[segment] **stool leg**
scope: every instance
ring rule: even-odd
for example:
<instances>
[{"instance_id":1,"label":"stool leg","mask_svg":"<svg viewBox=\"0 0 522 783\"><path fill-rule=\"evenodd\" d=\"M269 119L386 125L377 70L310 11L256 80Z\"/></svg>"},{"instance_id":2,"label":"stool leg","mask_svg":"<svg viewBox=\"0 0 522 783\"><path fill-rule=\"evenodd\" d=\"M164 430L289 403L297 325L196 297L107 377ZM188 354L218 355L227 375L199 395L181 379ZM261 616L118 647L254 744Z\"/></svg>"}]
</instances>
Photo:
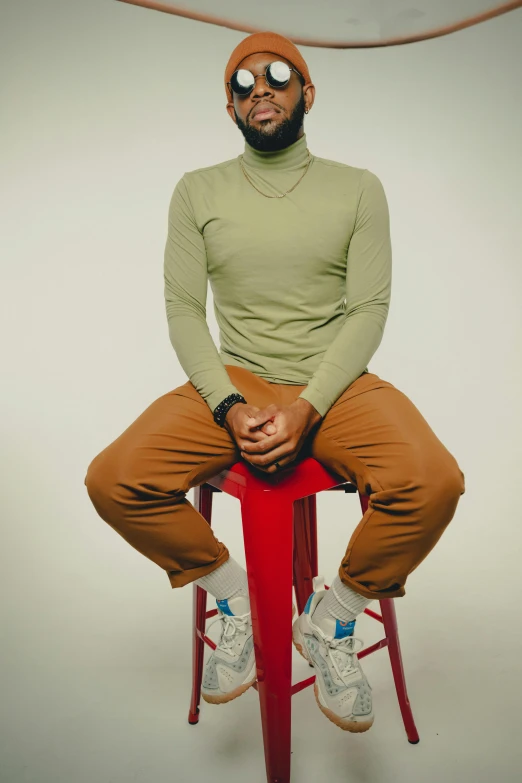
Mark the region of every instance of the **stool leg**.
<instances>
[{"instance_id":1,"label":"stool leg","mask_svg":"<svg viewBox=\"0 0 522 783\"><path fill-rule=\"evenodd\" d=\"M293 559L294 581L298 614L302 613L309 597L313 590L313 577L317 575L317 532L316 509L316 494L294 501L294 552Z\"/></svg>"},{"instance_id":2,"label":"stool leg","mask_svg":"<svg viewBox=\"0 0 522 783\"><path fill-rule=\"evenodd\" d=\"M204 633L206 628L207 592L194 582L193 587L193 630L192 671L192 692L188 720L189 724L193 725L199 723L199 718L204 656L205 643L198 634L197 630ZM208 485L194 487L194 506L211 526L212 496L212 491Z\"/></svg>"},{"instance_id":3,"label":"stool leg","mask_svg":"<svg viewBox=\"0 0 522 783\"><path fill-rule=\"evenodd\" d=\"M379 601L381 610L385 635L388 641L388 650L399 704L408 740L412 744L416 744L420 741L414 720L407 692L398 632L398 628L394 603L394 599L383 599ZM360 501L363 515L367 510L369 499L367 495L359 493Z\"/></svg>"},{"instance_id":4,"label":"stool leg","mask_svg":"<svg viewBox=\"0 0 522 783\"><path fill-rule=\"evenodd\" d=\"M244 540L257 670L257 688L259 696L267 778L268 783L290 783L291 734L292 636L293 515L293 503L282 498L282 492L256 491L247 491L241 501Z\"/></svg>"},{"instance_id":5,"label":"stool leg","mask_svg":"<svg viewBox=\"0 0 522 783\"><path fill-rule=\"evenodd\" d=\"M393 675L400 708L408 740L412 744L417 744L419 741L419 737L412 713L410 702L408 697L398 634L398 628L394 603L394 599L381 599L380 605L386 637L388 640L388 648Z\"/></svg>"}]
</instances>

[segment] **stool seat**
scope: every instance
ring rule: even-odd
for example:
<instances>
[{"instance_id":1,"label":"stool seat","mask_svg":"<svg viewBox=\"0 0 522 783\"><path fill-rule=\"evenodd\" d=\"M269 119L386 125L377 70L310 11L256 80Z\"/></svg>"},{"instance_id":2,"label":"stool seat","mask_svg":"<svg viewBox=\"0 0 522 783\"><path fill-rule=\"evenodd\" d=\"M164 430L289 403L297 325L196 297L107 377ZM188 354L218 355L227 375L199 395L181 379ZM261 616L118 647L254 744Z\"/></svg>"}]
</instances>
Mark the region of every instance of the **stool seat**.
<instances>
[{"instance_id":1,"label":"stool seat","mask_svg":"<svg viewBox=\"0 0 522 783\"><path fill-rule=\"evenodd\" d=\"M272 783L290 783L291 737L291 696L315 683L315 675L292 685L292 610L294 589L298 613L302 613L313 588L312 580L318 573L316 496L320 491L341 490L347 493L358 493L363 514L367 513L369 498L356 485L330 471L312 457L306 457L280 472L267 474L240 460L194 488L194 506L211 526L213 493L223 492L240 500L257 674L257 681L253 686L259 693L267 782ZM357 653L359 659L387 646L400 709L408 740L412 744L418 743L419 739L407 693L400 648L394 598L379 599L381 615L367 608L363 612L383 624L385 635L383 639ZM201 688L205 645L215 650L216 645L206 634L206 620L218 613L217 608L207 611L207 591L193 583L193 684L188 720L193 726L199 722Z\"/></svg>"},{"instance_id":2,"label":"stool seat","mask_svg":"<svg viewBox=\"0 0 522 783\"><path fill-rule=\"evenodd\" d=\"M290 468L283 468L281 472L267 474L255 469L242 460L235 463L229 468L217 474L206 481L209 485L241 500L245 491L258 491L269 492L275 490L279 493L283 492L286 499L297 499L329 489L343 489L347 486L352 487L351 491L356 492L357 488L342 478L325 469L323 465L313 457L307 457Z\"/></svg>"}]
</instances>

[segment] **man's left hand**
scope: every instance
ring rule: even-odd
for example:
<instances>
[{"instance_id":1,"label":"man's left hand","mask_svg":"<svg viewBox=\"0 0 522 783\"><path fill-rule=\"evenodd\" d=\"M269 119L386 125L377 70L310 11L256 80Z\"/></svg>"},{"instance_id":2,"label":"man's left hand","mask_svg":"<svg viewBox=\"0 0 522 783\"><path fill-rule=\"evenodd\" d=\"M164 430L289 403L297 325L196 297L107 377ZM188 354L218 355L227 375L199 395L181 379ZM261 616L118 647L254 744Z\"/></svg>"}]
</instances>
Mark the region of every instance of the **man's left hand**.
<instances>
[{"instance_id":1,"label":"man's left hand","mask_svg":"<svg viewBox=\"0 0 522 783\"><path fill-rule=\"evenodd\" d=\"M240 444L242 457L255 467L269 473L278 472L292 463L297 457L309 433L323 419L318 411L306 400L298 397L290 406L283 406L272 404L257 412L248 422L251 429L262 427L266 422L272 422L275 432L267 436L257 443L247 442ZM274 466L275 462L279 463L279 469ZM265 426L265 431L270 428Z\"/></svg>"}]
</instances>

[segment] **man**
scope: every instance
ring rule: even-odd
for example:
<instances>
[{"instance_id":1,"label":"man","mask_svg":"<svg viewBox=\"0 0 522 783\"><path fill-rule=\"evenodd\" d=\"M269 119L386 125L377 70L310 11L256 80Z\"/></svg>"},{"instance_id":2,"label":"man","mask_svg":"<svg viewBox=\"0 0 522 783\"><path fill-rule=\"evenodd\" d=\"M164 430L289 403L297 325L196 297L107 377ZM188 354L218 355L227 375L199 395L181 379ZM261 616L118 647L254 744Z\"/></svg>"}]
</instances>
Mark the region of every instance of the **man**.
<instances>
[{"instance_id":1,"label":"man","mask_svg":"<svg viewBox=\"0 0 522 783\"><path fill-rule=\"evenodd\" d=\"M371 689L356 655L355 619L373 599L404 596L406 578L430 552L452 518L464 487L464 474L411 401L390 383L369 372L367 365L380 344L388 312L391 287L391 249L388 206L381 182L371 171L310 155L302 122L314 103L315 89L300 51L285 37L270 32L248 36L234 49L225 71L227 111L246 139L242 156L184 174L176 186L169 209L169 229L165 252L165 297L171 342L189 381L158 399L91 463L84 483L100 516L139 551L166 570L173 589L195 582L216 597L222 637L206 664L201 694L209 703L223 703L239 696L257 680L247 576L186 497L186 492L242 458L253 468L269 474L290 468L309 454L369 496L369 508L353 534L329 591L318 576L304 612L293 624L293 643L316 669L319 707L339 727L356 733L370 728L374 720ZM212 285L221 346L218 353L206 323L207 279Z\"/></svg>"}]
</instances>

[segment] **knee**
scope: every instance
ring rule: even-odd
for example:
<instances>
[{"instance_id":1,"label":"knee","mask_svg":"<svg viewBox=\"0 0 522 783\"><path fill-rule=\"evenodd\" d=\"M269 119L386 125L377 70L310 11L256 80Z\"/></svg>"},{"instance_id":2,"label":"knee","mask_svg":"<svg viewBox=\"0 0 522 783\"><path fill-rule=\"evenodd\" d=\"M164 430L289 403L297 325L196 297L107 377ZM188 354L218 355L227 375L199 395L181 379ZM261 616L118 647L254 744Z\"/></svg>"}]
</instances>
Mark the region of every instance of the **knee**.
<instances>
[{"instance_id":1,"label":"knee","mask_svg":"<svg viewBox=\"0 0 522 783\"><path fill-rule=\"evenodd\" d=\"M94 505L97 507L102 504L104 500L112 494L110 475L106 467L103 463L102 454L100 454L92 461L88 467L84 481L89 496Z\"/></svg>"},{"instance_id":2,"label":"knee","mask_svg":"<svg viewBox=\"0 0 522 783\"><path fill-rule=\"evenodd\" d=\"M139 480L136 474L127 468L129 460L124 458L118 459L113 453L109 454L102 452L89 465L84 481L89 496L97 511L103 516L107 511L121 508L135 503L139 494Z\"/></svg>"},{"instance_id":3,"label":"knee","mask_svg":"<svg viewBox=\"0 0 522 783\"><path fill-rule=\"evenodd\" d=\"M460 495L465 494L465 477L458 464L455 458L451 457L451 459L445 473L445 487L447 492L448 492L453 496L457 496L457 500Z\"/></svg>"},{"instance_id":4,"label":"knee","mask_svg":"<svg viewBox=\"0 0 522 783\"><path fill-rule=\"evenodd\" d=\"M89 465L84 480L88 495L93 506L99 516L112 527L123 535L128 522L129 515L138 510L143 498L139 491L139 482L137 478L128 468L128 455L118 454L113 448L100 453Z\"/></svg>"},{"instance_id":5,"label":"knee","mask_svg":"<svg viewBox=\"0 0 522 783\"><path fill-rule=\"evenodd\" d=\"M454 457L450 454L443 464L437 470L432 482L432 487L437 500L452 503L456 503L461 495L465 493L465 477Z\"/></svg>"},{"instance_id":6,"label":"knee","mask_svg":"<svg viewBox=\"0 0 522 783\"><path fill-rule=\"evenodd\" d=\"M90 499L98 514L105 519L119 519L126 508L135 505L137 497L133 479L129 480L128 475L123 473L121 464L102 452L89 465L84 481Z\"/></svg>"},{"instance_id":7,"label":"knee","mask_svg":"<svg viewBox=\"0 0 522 783\"><path fill-rule=\"evenodd\" d=\"M174 469L170 471L163 471L164 475L151 474L146 455L139 448L116 451L112 449L100 453L89 465L84 481L90 498L97 509L109 507L126 508L154 499L156 500L166 498L173 500L185 497L185 492L181 486L185 474Z\"/></svg>"}]
</instances>

